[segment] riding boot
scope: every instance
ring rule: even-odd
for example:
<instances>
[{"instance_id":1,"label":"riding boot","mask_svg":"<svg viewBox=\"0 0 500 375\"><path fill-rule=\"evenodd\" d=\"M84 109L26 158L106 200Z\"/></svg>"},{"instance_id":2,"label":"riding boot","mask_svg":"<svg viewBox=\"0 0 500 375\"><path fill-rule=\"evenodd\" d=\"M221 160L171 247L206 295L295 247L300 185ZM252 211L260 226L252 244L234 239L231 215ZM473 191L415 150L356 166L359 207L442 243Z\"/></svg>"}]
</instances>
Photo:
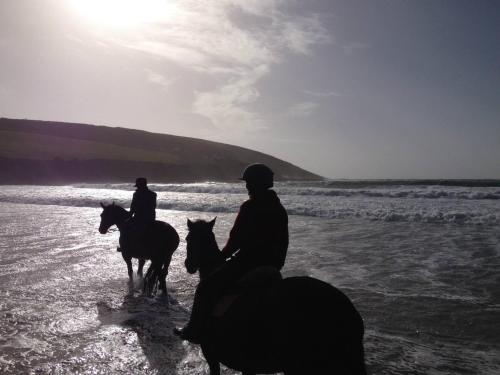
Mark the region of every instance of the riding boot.
<instances>
[{"instance_id":1,"label":"riding boot","mask_svg":"<svg viewBox=\"0 0 500 375\"><path fill-rule=\"evenodd\" d=\"M182 338L182 339L187 340L193 343L199 344L200 338L210 307L210 295L205 283L201 282L196 290L191 313L189 321L185 327L181 328L174 328L174 333Z\"/></svg>"}]
</instances>

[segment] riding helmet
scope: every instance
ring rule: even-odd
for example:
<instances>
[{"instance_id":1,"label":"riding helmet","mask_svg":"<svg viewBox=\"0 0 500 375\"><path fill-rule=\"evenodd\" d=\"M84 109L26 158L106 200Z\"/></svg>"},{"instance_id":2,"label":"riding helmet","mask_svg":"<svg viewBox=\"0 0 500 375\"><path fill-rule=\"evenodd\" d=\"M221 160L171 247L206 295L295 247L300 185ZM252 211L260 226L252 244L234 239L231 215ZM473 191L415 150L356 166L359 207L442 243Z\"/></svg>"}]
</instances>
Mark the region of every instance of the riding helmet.
<instances>
[{"instance_id":1,"label":"riding helmet","mask_svg":"<svg viewBox=\"0 0 500 375\"><path fill-rule=\"evenodd\" d=\"M273 187L273 177L274 173L269 167L263 164L259 163L255 163L250 165L246 167L240 179L249 182L257 184L267 188Z\"/></svg>"}]
</instances>

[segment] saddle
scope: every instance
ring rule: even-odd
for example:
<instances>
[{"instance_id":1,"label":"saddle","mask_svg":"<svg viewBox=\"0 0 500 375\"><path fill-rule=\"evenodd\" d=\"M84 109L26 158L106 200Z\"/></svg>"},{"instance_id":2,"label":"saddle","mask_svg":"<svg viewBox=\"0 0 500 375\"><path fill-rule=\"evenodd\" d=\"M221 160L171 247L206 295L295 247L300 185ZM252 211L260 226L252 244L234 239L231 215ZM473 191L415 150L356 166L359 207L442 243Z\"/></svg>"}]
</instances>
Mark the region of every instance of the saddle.
<instances>
[{"instance_id":1,"label":"saddle","mask_svg":"<svg viewBox=\"0 0 500 375\"><path fill-rule=\"evenodd\" d=\"M145 245L147 245L148 240L153 234L155 222L151 223L147 223L131 219L128 223L130 229L126 232L121 234L120 241L121 250L127 253L137 256L143 255Z\"/></svg>"},{"instance_id":2,"label":"saddle","mask_svg":"<svg viewBox=\"0 0 500 375\"><path fill-rule=\"evenodd\" d=\"M269 266L261 266L250 271L238 280L233 287L222 295L215 304L210 315L216 318L221 318L228 311L238 298L245 294L261 292L269 288L276 283L282 280L281 274L275 267Z\"/></svg>"}]
</instances>

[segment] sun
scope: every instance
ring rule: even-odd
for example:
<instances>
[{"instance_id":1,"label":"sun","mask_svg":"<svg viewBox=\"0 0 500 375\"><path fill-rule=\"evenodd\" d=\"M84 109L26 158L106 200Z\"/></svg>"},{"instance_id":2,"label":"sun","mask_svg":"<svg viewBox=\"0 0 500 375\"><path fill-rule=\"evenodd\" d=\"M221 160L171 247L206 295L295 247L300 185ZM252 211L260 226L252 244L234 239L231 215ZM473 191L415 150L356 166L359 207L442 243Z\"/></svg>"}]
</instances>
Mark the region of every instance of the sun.
<instances>
[{"instance_id":1,"label":"sun","mask_svg":"<svg viewBox=\"0 0 500 375\"><path fill-rule=\"evenodd\" d=\"M150 23L159 22L173 17L176 10L172 0L70 0L74 9L79 15L94 26L101 28L119 29L124 28L135 28Z\"/></svg>"}]
</instances>

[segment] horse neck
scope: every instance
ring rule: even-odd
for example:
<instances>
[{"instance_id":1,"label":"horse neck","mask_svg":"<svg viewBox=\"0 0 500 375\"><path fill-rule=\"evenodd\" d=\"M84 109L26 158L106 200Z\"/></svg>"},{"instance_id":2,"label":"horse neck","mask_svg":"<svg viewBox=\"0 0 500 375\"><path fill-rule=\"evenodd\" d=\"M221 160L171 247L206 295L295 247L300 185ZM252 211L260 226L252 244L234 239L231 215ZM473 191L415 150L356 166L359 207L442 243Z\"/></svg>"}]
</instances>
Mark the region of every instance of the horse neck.
<instances>
[{"instance_id":1,"label":"horse neck","mask_svg":"<svg viewBox=\"0 0 500 375\"><path fill-rule=\"evenodd\" d=\"M203 279L211 273L223 263L224 259L216 241L215 240L206 247L204 251L211 255L207 257L203 265L200 266L199 271L200 279Z\"/></svg>"},{"instance_id":2,"label":"horse neck","mask_svg":"<svg viewBox=\"0 0 500 375\"><path fill-rule=\"evenodd\" d=\"M121 207L118 207L121 209L117 210L116 220L116 224L117 228L121 231L125 228L126 220L129 216L128 211Z\"/></svg>"}]
</instances>

